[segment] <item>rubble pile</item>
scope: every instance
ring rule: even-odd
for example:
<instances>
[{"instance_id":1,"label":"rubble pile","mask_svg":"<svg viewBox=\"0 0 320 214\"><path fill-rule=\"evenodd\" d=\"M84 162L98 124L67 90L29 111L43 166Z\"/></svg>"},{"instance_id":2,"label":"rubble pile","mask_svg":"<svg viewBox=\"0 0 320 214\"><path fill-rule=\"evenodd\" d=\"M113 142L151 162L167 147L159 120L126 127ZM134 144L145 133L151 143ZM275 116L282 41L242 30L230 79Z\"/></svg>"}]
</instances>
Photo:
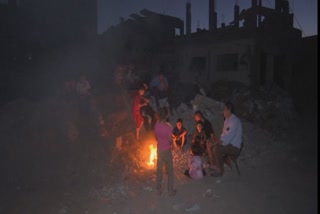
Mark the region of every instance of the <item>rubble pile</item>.
<instances>
[{"instance_id":1,"label":"rubble pile","mask_svg":"<svg viewBox=\"0 0 320 214\"><path fill-rule=\"evenodd\" d=\"M210 96L211 97L222 102L231 101L235 104L235 110L237 115L262 127L270 131L276 135L283 134L293 123L295 119L296 113L293 101L289 94L284 91L275 84L269 85L265 87L261 87L260 89L251 89L245 86L235 82L219 81L212 85Z\"/></svg>"},{"instance_id":2,"label":"rubble pile","mask_svg":"<svg viewBox=\"0 0 320 214\"><path fill-rule=\"evenodd\" d=\"M124 200L128 199L128 185L118 184L110 184L102 187L92 189L89 194L91 198L98 199L107 201L116 200Z\"/></svg>"}]
</instances>

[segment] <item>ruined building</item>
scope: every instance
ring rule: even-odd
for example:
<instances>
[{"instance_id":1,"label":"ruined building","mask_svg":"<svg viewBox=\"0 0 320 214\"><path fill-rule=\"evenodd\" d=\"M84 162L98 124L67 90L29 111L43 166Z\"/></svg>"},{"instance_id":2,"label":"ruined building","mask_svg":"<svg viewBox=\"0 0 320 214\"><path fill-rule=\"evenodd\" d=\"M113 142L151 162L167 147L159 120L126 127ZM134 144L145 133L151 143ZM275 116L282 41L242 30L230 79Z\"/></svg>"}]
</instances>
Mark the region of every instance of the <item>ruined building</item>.
<instances>
[{"instance_id":1,"label":"ruined building","mask_svg":"<svg viewBox=\"0 0 320 214\"><path fill-rule=\"evenodd\" d=\"M264 7L261 0L253 0L250 8L241 11L238 5L234 5L234 20L228 25L222 23L220 27L217 27L217 13L214 6L214 0L209 0L209 30L198 30L190 35L183 36L176 39L177 71L182 79L191 80L195 79L203 84L219 80L225 80L238 81L250 86L259 86L275 82L281 87L290 91L292 86L292 76L294 61L301 42L302 35L301 31L293 27L293 14L290 13L288 0L275 0L275 9ZM186 25L190 25L189 21Z\"/></svg>"},{"instance_id":2,"label":"ruined building","mask_svg":"<svg viewBox=\"0 0 320 214\"><path fill-rule=\"evenodd\" d=\"M103 51L104 60L116 61L122 63L140 63L152 65L161 64L162 61L168 63L172 62L174 47L174 40L177 34L183 36L184 32L184 23L181 19L143 9L138 13L131 14L129 19L120 21L122 22L115 26L111 27L105 32L101 36L100 40ZM191 34L191 28L187 29Z\"/></svg>"},{"instance_id":3,"label":"ruined building","mask_svg":"<svg viewBox=\"0 0 320 214\"><path fill-rule=\"evenodd\" d=\"M136 62L145 60L152 64L154 69L157 65L162 67L169 73L175 72L183 80L195 80L203 84L219 80L229 80L241 82L248 86L258 86L275 83L284 89L290 91L292 87L293 66L297 56L296 54L301 47L302 32L293 26L293 15L290 11L288 0L275 0L275 9L263 6L261 0L252 0L250 8L241 10L237 4L234 5L234 20L228 24L222 23L218 27L215 0L208 0L209 14L209 29L199 29L195 32L191 32L192 5L187 1L186 6L186 30L184 34L184 22L178 18L149 11L144 9L138 14L132 14L130 19L122 21L119 25L109 28L102 36L102 43L106 50L112 50L112 55L122 59L130 59Z\"/></svg>"}]
</instances>

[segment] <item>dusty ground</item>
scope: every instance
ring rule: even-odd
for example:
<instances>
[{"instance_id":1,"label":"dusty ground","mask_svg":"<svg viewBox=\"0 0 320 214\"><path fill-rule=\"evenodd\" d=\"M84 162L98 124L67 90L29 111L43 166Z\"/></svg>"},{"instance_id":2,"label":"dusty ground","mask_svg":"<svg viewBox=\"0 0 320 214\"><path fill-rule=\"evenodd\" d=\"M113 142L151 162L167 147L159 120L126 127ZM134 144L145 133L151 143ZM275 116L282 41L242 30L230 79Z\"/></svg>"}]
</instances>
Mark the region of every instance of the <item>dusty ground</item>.
<instances>
[{"instance_id":1,"label":"dusty ground","mask_svg":"<svg viewBox=\"0 0 320 214\"><path fill-rule=\"evenodd\" d=\"M244 121L244 134L246 138L246 143L242 153L239 158L240 177L234 169L226 168L225 174L221 178L207 177L199 181L190 180L182 174L186 155L175 156L175 186L179 192L173 197L169 197L166 192L161 196L156 195L154 188L155 170L141 167L145 161L138 153L131 153L126 150L124 153L114 152L115 137L103 138L87 126L81 129L78 141L73 143L68 142L58 129L43 125L39 132L46 132L40 136L29 134L30 131L22 135L14 130L1 130L0 158L1 162L0 167L1 174L0 187L0 213L7 214L53 214L58 213L91 214L189 213L269 213L281 214L290 213L317 213L317 124L316 117L309 115L298 118L296 128L292 128L288 135L282 139L276 138L270 133ZM47 119L58 128L55 117L51 111ZM138 149L139 145L131 145L126 148ZM166 186L166 176L164 176L164 186ZM211 190L211 194L204 194Z\"/></svg>"}]
</instances>

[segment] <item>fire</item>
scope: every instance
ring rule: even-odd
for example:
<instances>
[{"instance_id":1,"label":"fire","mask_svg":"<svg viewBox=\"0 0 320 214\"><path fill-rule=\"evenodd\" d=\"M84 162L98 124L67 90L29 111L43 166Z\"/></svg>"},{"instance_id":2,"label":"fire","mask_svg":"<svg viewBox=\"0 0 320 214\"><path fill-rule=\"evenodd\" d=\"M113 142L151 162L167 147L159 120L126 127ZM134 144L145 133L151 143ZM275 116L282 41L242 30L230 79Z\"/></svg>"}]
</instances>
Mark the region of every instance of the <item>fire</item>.
<instances>
[{"instance_id":1,"label":"fire","mask_svg":"<svg viewBox=\"0 0 320 214\"><path fill-rule=\"evenodd\" d=\"M146 164L149 166L155 166L155 162L157 158L157 148L153 146L155 145L150 144L152 145L149 145L150 154L148 163Z\"/></svg>"}]
</instances>

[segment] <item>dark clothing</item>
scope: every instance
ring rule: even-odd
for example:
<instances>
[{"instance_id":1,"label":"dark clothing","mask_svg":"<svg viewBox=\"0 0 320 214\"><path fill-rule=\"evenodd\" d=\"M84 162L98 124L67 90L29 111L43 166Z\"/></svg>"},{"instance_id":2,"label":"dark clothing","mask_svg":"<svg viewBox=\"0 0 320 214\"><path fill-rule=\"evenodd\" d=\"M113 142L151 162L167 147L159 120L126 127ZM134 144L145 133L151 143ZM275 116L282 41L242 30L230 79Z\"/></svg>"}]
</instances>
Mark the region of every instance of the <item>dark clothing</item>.
<instances>
[{"instance_id":1,"label":"dark clothing","mask_svg":"<svg viewBox=\"0 0 320 214\"><path fill-rule=\"evenodd\" d=\"M146 105L148 106L141 107L142 116L144 117L144 123L146 130L152 130L154 129L155 121L155 112L150 105ZM149 123L148 118L149 116L151 119L151 123Z\"/></svg>"},{"instance_id":2,"label":"dark clothing","mask_svg":"<svg viewBox=\"0 0 320 214\"><path fill-rule=\"evenodd\" d=\"M214 134L214 132L211 124L210 121L205 118L204 117L203 125L203 129L208 140L211 136L209 135Z\"/></svg>"},{"instance_id":3,"label":"dark clothing","mask_svg":"<svg viewBox=\"0 0 320 214\"><path fill-rule=\"evenodd\" d=\"M178 136L185 132L186 131L188 131L183 127L182 126L180 131L176 126L172 131L172 133L174 136ZM182 144L182 140L181 138L177 140L176 139L176 144L179 146L183 145ZM187 139L186 137L185 140L185 144L187 140Z\"/></svg>"},{"instance_id":4,"label":"dark clothing","mask_svg":"<svg viewBox=\"0 0 320 214\"><path fill-rule=\"evenodd\" d=\"M201 132L200 131L199 133L197 129L193 135L192 142L193 143L197 144L201 147L202 153L205 153L206 151L206 144L207 138L205 133L203 129Z\"/></svg>"},{"instance_id":5,"label":"dark clothing","mask_svg":"<svg viewBox=\"0 0 320 214\"><path fill-rule=\"evenodd\" d=\"M156 121L155 116L155 112L153 108L152 108L149 103L148 105L141 107L141 111L142 115L144 118L144 123L146 130L153 130ZM149 100L151 100L151 97L149 91L146 91L144 95L145 98ZM148 119L148 117L151 118L151 124L150 121Z\"/></svg>"},{"instance_id":6,"label":"dark clothing","mask_svg":"<svg viewBox=\"0 0 320 214\"><path fill-rule=\"evenodd\" d=\"M207 138L205 133L203 129L201 132L198 132L198 130L196 130L193 135L193 141L196 142L206 142L206 140Z\"/></svg>"},{"instance_id":7,"label":"dark clothing","mask_svg":"<svg viewBox=\"0 0 320 214\"><path fill-rule=\"evenodd\" d=\"M169 194L174 192L173 185L174 187L174 171L173 166L172 155L170 149L168 150L162 151L158 149L157 152L157 161L156 180L156 186L157 190L161 190L162 188L162 177L163 165L165 164L168 177L168 190Z\"/></svg>"},{"instance_id":8,"label":"dark clothing","mask_svg":"<svg viewBox=\"0 0 320 214\"><path fill-rule=\"evenodd\" d=\"M226 146L219 144L218 144L211 148L213 148L213 152L214 156L212 165L217 166L219 169L221 174L223 174L224 170L224 158L228 155L238 155L240 151L240 149L236 147L231 144L226 145Z\"/></svg>"}]
</instances>

